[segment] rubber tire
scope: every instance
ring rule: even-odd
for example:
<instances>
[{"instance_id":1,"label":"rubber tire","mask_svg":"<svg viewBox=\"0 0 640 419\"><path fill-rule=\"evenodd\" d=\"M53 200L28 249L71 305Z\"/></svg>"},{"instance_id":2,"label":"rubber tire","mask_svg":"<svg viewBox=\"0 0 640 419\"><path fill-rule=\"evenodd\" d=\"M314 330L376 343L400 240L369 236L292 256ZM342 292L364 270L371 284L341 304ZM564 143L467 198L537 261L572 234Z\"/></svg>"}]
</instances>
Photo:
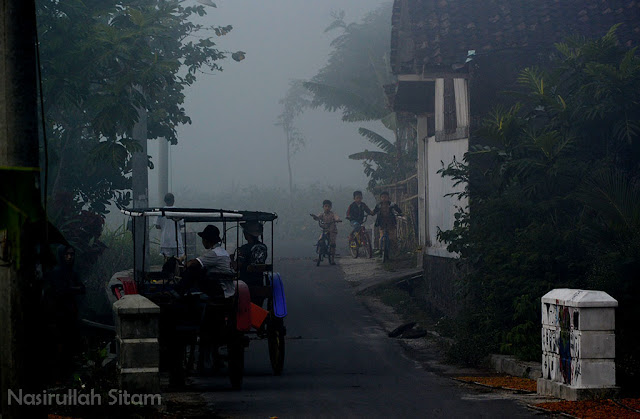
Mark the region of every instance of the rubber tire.
<instances>
[{"instance_id":1,"label":"rubber tire","mask_svg":"<svg viewBox=\"0 0 640 419\"><path fill-rule=\"evenodd\" d=\"M364 233L362 247L364 247L365 251L367 254L367 258L372 258L373 256L373 251L372 247L371 240L368 233Z\"/></svg>"},{"instance_id":2,"label":"rubber tire","mask_svg":"<svg viewBox=\"0 0 640 419\"><path fill-rule=\"evenodd\" d=\"M354 258L358 258L359 254L359 248L357 240L353 239L349 241L349 249L352 257ZM355 243L355 247L354 245L351 245Z\"/></svg>"},{"instance_id":3,"label":"rubber tire","mask_svg":"<svg viewBox=\"0 0 640 419\"><path fill-rule=\"evenodd\" d=\"M235 332L227 345L228 357L228 376L233 390L240 390L242 386L244 371L244 346L241 333Z\"/></svg>"},{"instance_id":4,"label":"rubber tire","mask_svg":"<svg viewBox=\"0 0 640 419\"><path fill-rule=\"evenodd\" d=\"M321 261L322 261L322 253L319 252L318 255L316 266L319 266Z\"/></svg>"},{"instance_id":5,"label":"rubber tire","mask_svg":"<svg viewBox=\"0 0 640 419\"><path fill-rule=\"evenodd\" d=\"M335 265L335 260L333 259L335 259L334 255L330 254L329 253L328 260L330 265Z\"/></svg>"},{"instance_id":6,"label":"rubber tire","mask_svg":"<svg viewBox=\"0 0 640 419\"><path fill-rule=\"evenodd\" d=\"M286 330L284 326L283 319L270 315L270 319L267 328L267 335L270 361L273 373L276 376L281 375L284 366L285 352L285 340Z\"/></svg>"},{"instance_id":7,"label":"rubber tire","mask_svg":"<svg viewBox=\"0 0 640 419\"><path fill-rule=\"evenodd\" d=\"M180 357L179 355L176 359L172 360L173 364L170 368L170 376L169 383L170 387L175 388L184 388L186 384L187 373L186 369L187 345L181 345Z\"/></svg>"},{"instance_id":8,"label":"rubber tire","mask_svg":"<svg viewBox=\"0 0 640 419\"><path fill-rule=\"evenodd\" d=\"M383 237L381 245L382 257L382 261L383 263L388 261L389 259L389 245L388 240Z\"/></svg>"}]
</instances>

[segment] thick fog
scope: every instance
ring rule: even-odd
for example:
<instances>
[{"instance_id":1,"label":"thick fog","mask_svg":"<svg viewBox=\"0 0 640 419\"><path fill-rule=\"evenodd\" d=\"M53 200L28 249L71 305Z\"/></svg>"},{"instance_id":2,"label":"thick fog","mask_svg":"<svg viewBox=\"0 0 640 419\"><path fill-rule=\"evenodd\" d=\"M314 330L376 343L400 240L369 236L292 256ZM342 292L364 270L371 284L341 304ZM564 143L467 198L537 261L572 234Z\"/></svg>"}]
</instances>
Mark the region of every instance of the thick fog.
<instances>
[{"instance_id":1,"label":"thick fog","mask_svg":"<svg viewBox=\"0 0 640 419\"><path fill-rule=\"evenodd\" d=\"M282 129L274 124L283 107L277 102L286 93L290 79L309 79L326 63L331 41L340 31L323 32L331 21L333 11L345 10L345 22L359 21L361 17L381 4L375 0L280 0L262 1L238 0L232 1L218 0L217 9L207 8L209 14L200 22L210 25L231 24L234 28L229 34L218 39L220 49L231 51L241 50L246 52L246 60L237 63L229 58L222 63L224 71L213 75L199 74L197 83L186 91L185 108L193 124L179 127L179 144L170 148L169 190L176 194L176 205L190 204L180 197L190 197L201 192L209 195L250 186L288 187L285 139ZM314 184L366 188L367 182L361 162L347 159L349 154L375 147L356 132L359 126L378 127L374 124L341 122L339 113L329 113L320 109L306 111L296 124L306 138L306 144L293 158L294 183L299 186ZM150 170L149 175L150 205L158 205L157 170ZM149 141L149 153L157 163L158 148L157 141Z\"/></svg>"}]
</instances>

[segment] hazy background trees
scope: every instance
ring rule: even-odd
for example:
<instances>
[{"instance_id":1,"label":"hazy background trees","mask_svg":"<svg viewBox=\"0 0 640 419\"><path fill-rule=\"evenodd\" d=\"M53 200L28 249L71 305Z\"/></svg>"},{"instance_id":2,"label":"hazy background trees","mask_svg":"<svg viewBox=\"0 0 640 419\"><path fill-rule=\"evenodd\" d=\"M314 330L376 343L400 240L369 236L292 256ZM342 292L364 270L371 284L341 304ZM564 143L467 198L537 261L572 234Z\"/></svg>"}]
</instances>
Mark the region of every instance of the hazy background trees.
<instances>
[{"instance_id":1,"label":"hazy background trees","mask_svg":"<svg viewBox=\"0 0 640 419\"><path fill-rule=\"evenodd\" d=\"M232 30L231 25L206 27L192 22L192 16L204 16L209 8L195 2L190 6L175 0L100 1L64 2L43 0L37 2L43 105L48 155L47 186L50 216L72 244L77 247L81 261L93 261L103 248L99 240L105 216L111 203L121 206L128 205L131 198L131 154L141 148L132 138L131 131L138 118L138 108L145 110L148 116L147 132L150 139L163 138L172 143L178 142L176 127L192 122L183 107L185 88L194 84L198 70L221 71L219 61L230 55L216 45L217 39ZM234 59L242 60L243 52L235 52Z\"/></svg>"}]
</instances>

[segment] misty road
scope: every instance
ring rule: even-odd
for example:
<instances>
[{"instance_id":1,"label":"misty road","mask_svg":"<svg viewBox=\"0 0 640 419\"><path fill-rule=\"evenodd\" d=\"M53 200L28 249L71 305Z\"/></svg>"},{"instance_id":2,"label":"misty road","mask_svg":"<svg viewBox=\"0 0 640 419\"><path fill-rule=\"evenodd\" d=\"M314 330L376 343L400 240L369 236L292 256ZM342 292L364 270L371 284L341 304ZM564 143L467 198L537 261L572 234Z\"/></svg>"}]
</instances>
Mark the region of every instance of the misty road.
<instances>
[{"instance_id":1,"label":"misty road","mask_svg":"<svg viewBox=\"0 0 640 419\"><path fill-rule=\"evenodd\" d=\"M195 378L192 391L200 392L211 412L225 417L380 417L528 417L535 414L511 401L479 397L467 394L453 381L423 370L418 364L407 358L399 344L388 337L343 279L339 266L322 265L316 268L310 257L303 259L276 259L276 270L281 272L284 281L288 307L285 367L281 376L272 376L266 341L252 340L246 353L243 389L238 392L230 392L227 377Z\"/></svg>"}]
</instances>

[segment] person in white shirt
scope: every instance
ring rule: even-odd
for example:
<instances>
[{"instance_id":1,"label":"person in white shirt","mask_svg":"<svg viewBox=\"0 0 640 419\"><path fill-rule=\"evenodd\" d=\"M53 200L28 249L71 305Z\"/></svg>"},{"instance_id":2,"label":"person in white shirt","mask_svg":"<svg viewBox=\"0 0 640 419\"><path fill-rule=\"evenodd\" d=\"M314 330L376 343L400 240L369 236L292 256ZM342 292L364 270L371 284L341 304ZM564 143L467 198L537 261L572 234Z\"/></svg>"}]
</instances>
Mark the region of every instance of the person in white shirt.
<instances>
[{"instance_id":1,"label":"person in white shirt","mask_svg":"<svg viewBox=\"0 0 640 419\"><path fill-rule=\"evenodd\" d=\"M155 226L156 228L161 230L161 242L160 253L167 259L174 257L181 260L185 257L185 251L183 241L183 233L185 226L184 220L175 221L164 216L159 216L156 221ZM173 193L167 193L164 198L164 201L166 205L164 208L173 208L175 199ZM176 225L178 229L176 232Z\"/></svg>"},{"instance_id":2,"label":"person in white shirt","mask_svg":"<svg viewBox=\"0 0 640 419\"><path fill-rule=\"evenodd\" d=\"M231 266L231 260L229 254L221 245L220 231L215 225L207 225L205 229L198 234L202 239L202 243L206 250L203 255L188 261L186 265L187 269L182 279L175 289L181 295L195 285L203 292L210 296L223 296L227 299L235 294L235 285L233 280L235 273Z\"/></svg>"}]
</instances>

